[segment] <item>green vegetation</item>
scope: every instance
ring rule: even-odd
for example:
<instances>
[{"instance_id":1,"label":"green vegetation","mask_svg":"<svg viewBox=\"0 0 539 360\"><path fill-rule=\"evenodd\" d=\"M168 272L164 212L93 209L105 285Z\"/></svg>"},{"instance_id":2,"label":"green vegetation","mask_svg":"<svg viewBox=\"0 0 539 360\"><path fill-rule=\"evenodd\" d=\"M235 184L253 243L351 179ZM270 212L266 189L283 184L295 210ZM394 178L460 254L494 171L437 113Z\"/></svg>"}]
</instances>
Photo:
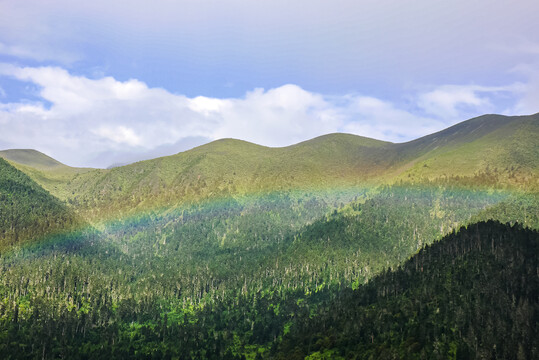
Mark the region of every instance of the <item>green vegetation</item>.
<instances>
[{"instance_id":1,"label":"green vegetation","mask_svg":"<svg viewBox=\"0 0 539 360\"><path fill-rule=\"evenodd\" d=\"M62 203L43 189L26 175L9 164L4 160L0 158L0 251L16 246L26 245L31 242L39 242L50 236L66 233L83 228L83 221L77 217Z\"/></svg>"},{"instance_id":2,"label":"green vegetation","mask_svg":"<svg viewBox=\"0 0 539 360\"><path fill-rule=\"evenodd\" d=\"M44 154L32 149L12 149L10 150L6 150L0 151L0 157L6 160L14 162L18 164L27 166L32 167L38 169L48 169L64 167L67 166L50 157Z\"/></svg>"},{"instance_id":3,"label":"green vegetation","mask_svg":"<svg viewBox=\"0 0 539 360\"><path fill-rule=\"evenodd\" d=\"M281 359L363 358L384 359L468 359L472 358L517 359L536 359L539 355L539 338L537 332L539 283L536 271L539 264L539 232L522 229L519 225L510 226L491 221L472 225L424 249L396 270L385 272L357 290L344 290L333 300L325 301L317 306L315 317L305 307L270 358Z\"/></svg>"},{"instance_id":4,"label":"green vegetation","mask_svg":"<svg viewBox=\"0 0 539 360\"><path fill-rule=\"evenodd\" d=\"M512 117L488 115L469 120L437 133L406 143L394 144L347 134L330 134L288 147L280 148L269 148L238 140L226 139L216 141L179 154L106 170L72 168L65 166L48 167L30 165L44 162L42 154L31 160L24 154L16 157L16 151L11 153L12 164L28 175L53 195L68 203L82 216L94 222L105 219L118 218L143 211L195 203L202 200L295 190L322 191L327 189L375 187L381 183L394 184L400 181L422 183L426 181L451 180L458 184L501 187L529 192L539 192L539 147L536 140L539 136L539 114L528 116ZM17 163L23 157L25 161Z\"/></svg>"},{"instance_id":5,"label":"green vegetation","mask_svg":"<svg viewBox=\"0 0 539 360\"><path fill-rule=\"evenodd\" d=\"M512 358L515 354L524 359L537 357L537 340L534 319L538 310L537 294L539 289L536 275L539 236L537 232L492 222L473 225L427 248L393 272L385 272L353 291L345 288L329 287L307 295L301 289L289 290L284 286L249 292L225 292L222 297L196 304L191 303L178 293L181 288L175 287L176 294L164 302L158 286L131 293L112 276L95 275L105 268L96 268L96 257L91 267L86 256L51 255L41 258L41 273L31 262L3 268L1 315L0 319L2 352L6 358L149 358L213 359L274 358L293 359L334 357L413 358ZM7 300L10 295L17 301Z\"/></svg>"},{"instance_id":6,"label":"green vegetation","mask_svg":"<svg viewBox=\"0 0 539 360\"><path fill-rule=\"evenodd\" d=\"M434 179L454 176L465 177L472 177L480 173L490 173L499 177L499 182L511 184L518 187L537 190L537 180L539 149L537 142L537 134L539 134L539 113L531 116L519 116L509 117L498 115L485 115L460 123L442 131L410 142L396 145L399 160L405 160L403 166L398 169L403 171L396 177L406 180L416 180L424 178Z\"/></svg>"},{"instance_id":7,"label":"green vegetation","mask_svg":"<svg viewBox=\"0 0 539 360\"><path fill-rule=\"evenodd\" d=\"M517 118L491 115L474 119L406 144L393 144L346 134L331 134L285 148L268 148L237 140L224 139L179 154L107 170L70 168L37 152L16 150L0 153L7 161L0 159L0 352L11 359L96 358L234 359L415 358L536 358L537 354L537 266L539 218L538 115Z\"/></svg>"}]
</instances>

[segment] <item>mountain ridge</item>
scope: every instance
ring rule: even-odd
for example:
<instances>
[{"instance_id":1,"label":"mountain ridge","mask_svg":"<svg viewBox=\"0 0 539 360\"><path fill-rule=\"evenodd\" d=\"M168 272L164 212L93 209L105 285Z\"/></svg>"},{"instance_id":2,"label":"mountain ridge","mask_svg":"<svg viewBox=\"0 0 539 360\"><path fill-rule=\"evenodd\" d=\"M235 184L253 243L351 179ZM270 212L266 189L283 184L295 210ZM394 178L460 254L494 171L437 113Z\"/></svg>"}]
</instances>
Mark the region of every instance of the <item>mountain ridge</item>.
<instances>
[{"instance_id":1,"label":"mountain ridge","mask_svg":"<svg viewBox=\"0 0 539 360\"><path fill-rule=\"evenodd\" d=\"M0 151L0 156L6 160L17 163L23 165L29 166L40 169L43 169L68 166L37 150L33 149L9 149Z\"/></svg>"},{"instance_id":2,"label":"mountain ridge","mask_svg":"<svg viewBox=\"0 0 539 360\"><path fill-rule=\"evenodd\" d=\"M507 121L512 123L516 121L533 119L534 121L539 122L539 113L531 115L526 115L510 116L495 114L486 114L460 122L439 131L408 141L400 143L391 142L349 133L337 132L322 135L303 141L286 146L274 147L261 145L245 140L234 138L222 138L192 148L178 153L146 160L137 161L116 167L128 166L136 163L155 160L178 155L190 152L194 150L199 151L208 149L213 150L222 148L223 145L228 146L238 146L249 147L252 149L279 150L283 150L327 142L344 141L350 143L351 141L362 142L354 144L357 146L374 147L393 148L400 150L406 150L419 144L424 145L424 144L433 145L437 143L440 136L447 138L448 135L453 137L462 131L467 130L469 135L480 129L487 130L487 134L498 129L484 129L486 121L491 123L496 121L498 126L507 127ZM45 167L68 166L41 152L35 149L7 149L5 150L0 150L0 156L10 161L36 168ZM40 157L42 162L48 161L48 164L41 164L31 159L35 157Z\"/></svg>"},{"instance_id":3,"label":"mountain ridge","mask_svg":"<svg viewBox=\"0 0 539 360\"><path fill-rule=\"evenodd\" d=\"M176 204L223 196L241 196L253 193L300 189L319 189L374 186L383 183L392 184L400 181L421 182L442 179L467 179L473 182L479 175L501 186L539 190L539 167L536 161L539 156L539 114L525 116L485 115L464 121L441 131L404 143L392 143L350 134L337 133L327 134L289 146L272 148L237 139L220 139L180 153L108 169L74 168L67 166L46 167L11 162L56 197L78 206L107 208L122 212L149 207L168 207Z\"/></svg>"},{"instance_id":4,"label":"mountain ridge","mask_svg":"<svg viewBox=\"0 0 539 360\"><path fill-rule=\"evenodd\" d=\"M533 358L537 353L530 305L537 297L515 302L515 297L527 292L536 295L537 232L491 222L473 226L472 221L497 220L539 228L537 178L538 115L524 118L483 117L406 144L392 144L345 134L330 134L285 148L268 148L240 140L224 139L178 154L107 170L74 168L63 166L36 168L0 159L0 270L0 348L14 359L28 354L25 349L42 358L146 358L241 359L278 358L293 359L354 358L370 354L374 358L443 358L504 358L520 352L519 358ZM513 240L530 233L536 243L520 246ZM95 225L87 236L74 231L88 224ZM74 233L60 239L45 239L64 230ZM536 263L520 267L523 254ZM504 233L508 236L503 247L494 245ZM421 249L442 237L443 244ZM455 258L455 246L460 253L463 262Z\"/></svg>"}]
</instances>

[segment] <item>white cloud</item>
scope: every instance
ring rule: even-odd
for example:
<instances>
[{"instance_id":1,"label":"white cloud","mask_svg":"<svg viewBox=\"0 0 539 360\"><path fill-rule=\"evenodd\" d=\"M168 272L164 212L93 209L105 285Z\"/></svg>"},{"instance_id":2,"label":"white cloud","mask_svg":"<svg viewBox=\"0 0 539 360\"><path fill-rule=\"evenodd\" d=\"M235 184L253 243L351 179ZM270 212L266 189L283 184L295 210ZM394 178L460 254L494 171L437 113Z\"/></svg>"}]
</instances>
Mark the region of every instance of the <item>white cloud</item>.
<instances>
[{"instance_id":1,"label":"white cloud","mask_svg":"<svg viewBox=\"0 0 539 360\"><path fill-rule=\"evenodd\" d=\"M0 142L14 144L18 147L37 148L71 165L100 166L105 167L116 161L115 154L122 159L128 159L127 153L164 155L167 149L185 149L185 144L198 144L204 139L211 140L228 137L238 138L269 146L284 146L331 132L348 132L389 141L406 141L436 131L465 119L462 115L471 112L477 116L492 105L491 96L504 92L512 92L520 95L522 108L532 100L526 98L538 88L521 84L497 87L471 86L443 86L413 96L412 106L421 108L420 115L382 99L356 94L329 96L311 92L291 84L267 90L255 89L238 98L220 99L200 96L192 98L172 93L160 88L150 88L143 82L136 80L119 81L111 77L96 79L73 75L59 67L19 67L8 64L0 64L0 76L7 76L37 85L41 101L0 103Z\"/></svg>"},{"instance_id":2,"label":"white cloud","mask_svg":"<svg viewBox=\"0 0 539 360\"><path fill-rule=\"evenodd\" d=\"M0 64L0 74L38 85L41 102L4 103L0 105L1 137L21 146L48 149L51 154L68 163L79 165L105 151L122 151L145 152L160 146L178 143L181 139L196 137L211 139L226 137L235 137L270 145L285 145L333 130L338 130L337 117L331 117L331 105L320 95L312 94L296 86L289 85L266 91L260 89L247 93L244 98L220 99L201 97L190 98L170 93L162 89L152 88L137 80L120 81L107 77L96 80L69 74L66 70L56 67L19 67L8 64Z\"/></svg>"},{"instance_id":3,"label":"white cloud","mask_svg":"<svg viewBox=\"0 0 539 360\"><path fill-rule=\"evenodd\" d=\"M320 95L309 92L295 85L288 84L277 88L268 90L258 89L247 93L244 98L236 99L227 99L221 106L221 110L217 115L220 121L219 126L212 132L213 138L233 137L246 139L258 143L273 146L283 146L329 132L338 131L342 123L342 117L331 102Z\"/></svg>"},{"instance_id":4,"label":"white cloud","mask_svg":"<svg viewBox=\"0 0 539 360\"><path fill-rule=\"evenodd\" d=\"M133 129L123 126L115 126L113 127L104 125L93 131L93 132L101 137L111 140L115 143L121 145L126 144L130 146L136 146L141 144L141 138L135 133Z\"/></svg>"},{"instance_id":5,"label":"white cloud","mask_svg":"<svg viewBox=\"0 0 539 360\"><path fill-rule=\"evenodd\" d=\"M66 70L56 67L19 67L8 64L0 64L0 75L12 77L21 81L30 82L40 87L39 94L43 101L35 103L8 103L0 105L0 122L6 130L0 133L0 137L7 137L22 146L52 149L51 154L66 162L79 165L105 151L129 151L142 153L163 145L178 143L181 139L196 137L210 139L230 137L243 139L271 146L283 146L329 132L340 130L345 111L336 107L321 95L312 93L294 85L286 85L270 90L256 89L239 98L219 99L200 96L193 98L170 93L163 89L151 88L137 80L120 81L107 77L96 80L69 74Z\"/></svg>"},{"instance_id":6,"label":"white cloud","mask_svg":"<svg viewBox=\"0 0 539 360\"><path fill-rule=\"evenodd\" d=\"M517 83L509 86L492 87L475 85L448 85L440 86L430 91L421 94L418 99L417 105L428 114L441 118L456 118L464 111L472 111L480 113L485 113L492 112L496 107L491 101L492 94L504 92L516 92L521 89L522 85Z\"/></svg>"},{"instance_id":7,"label":"white cloud","mask_svg":"<svg viewBox=\"0 0 539 360\"><path fill-rule=\"evenodd\" d=\"M539 112L539 63L530 64L521 64L513 68L512 72L523 76L529 80L520 86L521 97L515 106L510 110L512 113L523 114L530 114Z\"/></svg>"},{"instance_id":8,"label":"white cloud","mask_svg":"<svg viewBox=\"0 0 539 360\"><path fill-rule=\"evenodd\" d=\"M354 121L348 121L344 127L344 131L378 139L394 141L398 142L410 140L417 137L431 133L444 127L444 123L428 117L424 117L416 115L404 110L396 108L392 103L371 97L363 96L358 96L350 99L350 104L347 110L352 116Z\"/></svg>"}]
</instances>

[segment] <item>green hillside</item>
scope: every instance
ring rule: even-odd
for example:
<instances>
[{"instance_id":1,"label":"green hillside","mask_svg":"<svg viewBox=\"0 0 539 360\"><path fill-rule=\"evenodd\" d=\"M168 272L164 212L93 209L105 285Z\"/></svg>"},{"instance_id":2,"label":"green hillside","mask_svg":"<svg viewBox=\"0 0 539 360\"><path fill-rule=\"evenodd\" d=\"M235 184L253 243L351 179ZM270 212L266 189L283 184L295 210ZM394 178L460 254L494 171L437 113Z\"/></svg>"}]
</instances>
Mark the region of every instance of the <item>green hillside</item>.
<instances>
[{"instance_id":1,"label":"green hillside","mask_svg":"<svg viewBox=\"0 0 539 360\"><path fill-rule=\"evenodd\" d=\"M412 322L421 318L416 307L400 316L412 319L400 328L408 331L406 339L396 338L392 322L385 323L386 298L376 297L351 309L351 316L366 316L376 327L381 339L374 348L348 337L338 326L354 326L344 321L327 320L333 303L338 308L334 315L344 318L345 291L385 292L392 286L379 279L388 268L396 270L425 247L445 237L460 242L454 232L462 226L493 219L538 229L537 156L537 115L526 117L486 116L470 120L435 134L401 145L345 134L330 134L284 148L269 148L238 140L223 139L178 154L106 170L36 165L40 158L15 161L16 150L8 161L0 160L0 214L5 246L0 257L0 349L5 354L30 354L28 358L132 358L249 359L293 356L294 352L313 359L367 353L375 358L407 352L428 358L437 348L446 355L456 347L467 354L482 354L473 334L437 336L456 324L436 322L436 335ZM82 245L68 252L55 241L40 241L49 235L80 228L83 216L101 230L89 236L72 231L70 240ZM310 323L333 324L337 336L326 341L325 328L314 334L304 328ZM498 231L510 237L524 230L488 223L488 234ZM505 348L517 351L525 336L516 334ZM431 278L435 293L428 295L441 304L444 293ZM491 259L480 260L492 277ZM465 261L460 266L473 273L477 269ZM517 303L508 312L524 312ZM308 337L323 339L312 344L304 341ZM472 318L468 332L479 328ZM531 354L527 343L523 343L525 357ZM506 319L499 327L509 332ZM446 272L448 264L437 262ZM406 282L414 295L418 290ZM481 303L481 308L490 309L489 304ZM365 306L381 311L372 313Z\"/></svg>"},{"instance_id":2,"label":"green hillside","mask_svg":"<svg viewBox=\"0 0 539 360\"><path fill-rule=\"evenodd\" d=\"M537 161L539 153L539 114L528 116L516 116L486 115L463 122L437 133L406 143L395 145L395 149L399 155L396 157L397 169L402 172L397 178L408 179L435 178L449 176L466 176L471 177L479 173L489 173L497 177L497 181L519 187L538 189L537 177L539 173L539 165Z\"/></svg>"},{"instance_id":3,"label":"green hillside","mask_svg":"<svg viewBox=\"0 0 539 360\"><path fill-rule=\"evenodd\" d=\"M83 253L77 256L53 254L35 259L1 259L0 266L11 269L0 281L0 347L4 355L13 359L30 357L53 358L109 358L256 359L261 358L282 359L401 358L514 358L532 359L537 357L537 340L534 319L538 310L538 284L536 275L539 234L535 231L489 222L471 225L422 250L396 270L382 273L354 290L343 287L322 287L314 292L306 292L300 284L295 287L277 277L264 287L257 286L248 292L240 282L236 288L219 289L214 297L199 302L190 297L191 289L173 281L163 287L163 270L155 260L151 272L140 266L146 262L139 258L137 266L122 266L120 253L108 262L104 254L88 256ZM207 273L189 273L188 268L177 274L191 279L193 291L203 298L206 290L220 286L222 279ZM15 301L9 300L9 294L18 294ZM231 264L217 262L222 269ZM69 336L57 336L64 331ZM30 282L20 281L22 276Z\"/></svg>"},{"instance_id":4,"label":"green hillside","mask_svg":"<svg viewBox=\"0 0 539 360\"><path fill-rule=\"evenodd\" d=\"M0 157L3 158L19 170L25 173L42 187L56 197L62 200L68 199L69 195L73 196L73 192L69 188L70 182L82 174L89 172L95 172L99 173L99 170L88 168L76 168L65 165L36 150L22 149L14 149L0 151Z\"/></svg>"},{"instance_id":5,"label":"green hillside","mask_svg":"<svg viewBox=\"0 0 539 360\"><path fill-rule=\"evenodd\" d=\"M302 309L279 345L273 347L267 358L276 359L428 359L536 359L539 355L539 339L536 328L539 309L539 284L536 272L539 261L539 232L489 221L471 225L422 250L396 270L386 272L354 291L344 290L334 300L328 292L317 294L323 301Z\"/></svg>"},{"instance_id":6,"label":"green hillside","mask_svg":"<svg viewBox=\"0 0 539 360\"><path fill-rule=\"evenodd\" d=\"M389 144L348 134L333 134L285 148L269 148L238 140L226 139L216 141L179 154L106 170L69 168L55 169L38 169L14 163L20 170L25 172L53 194L81 211L88 218L117 216L129 212L174 206L206 199L297 189L311 190L360 185L375 177L380 168L375 158L368 154Z\"/></svg>"},{"instance_id":7,"label":"green hillside","mask_svg":"<svg viewBox=\"0 0 539 360\"><path fill-rule=\"evenodd\" d=\"M16 169L4 160L0 158L0 251L13 247L41 241L50 235L68 232L81 227L82 223L67 207L37 184L24 173Z\"/></svg>"},{"instance_id":8,"label":"green hillside","mask_svg":"<svg viewBox=\"0 0 539 360\"><path fill-rule=\"evenodd\" d=\"M412 182L449 178L467 185L474 182L485 186L507 187L534 191L539 189L539 166L536 160L539 156L539 115L510 117L498 115L486 115L463 122L440 132L406 143L394 144L347 134L330 134L284 148L269 148L238 140L222 139L178 154L106 170L72 168L59 165L46 167L43 155L33 161L26 152L10 151L10 161L54 195L78 208L89 218L113 216L145 209L164 208L203 199L297 189L327 189L374 186L380 183L394 183L402 180ZM96 209L106 210L99 216Z\"/></svg>"},{"instance_id":9,"label":"green hillside","mask_svg":"<svg viewBox=\"0 0 539 360\"><path fill-rule=\"evenodd\" d=\"M1 157L12 162L42 170L47 169L62 167L67 166L54 159L38 151L31 149L12 149L10 150L6 150L0 151L0 157Z\"/></svg>"},{"instance_id":10,"label":"green hillside","mask_svg":"<svg viewBox=\"0 0 539 360\"><path fill-rule=\"evenodd\" d=\"M508 195L502 192L469 189L463 190L456 186L424 185L406 185L382 187L379 192L349 203L344 207L303 227L283 254L280 261L284 265L302 272L308 267L310 273L315 273L322 277L324 282L330 282L330 278L345 284L362 283L386 268L398 266L425 245L443 237L481 214L486 209L491 209L509 199ZM507 214L514 221L523 221L524 216L519 209ZM304 279L304 287L311 286ZM497 214L491 213L492 218L497 219ZM281 274L286 277L291 275Z\"/></svg>"}]
</instances>

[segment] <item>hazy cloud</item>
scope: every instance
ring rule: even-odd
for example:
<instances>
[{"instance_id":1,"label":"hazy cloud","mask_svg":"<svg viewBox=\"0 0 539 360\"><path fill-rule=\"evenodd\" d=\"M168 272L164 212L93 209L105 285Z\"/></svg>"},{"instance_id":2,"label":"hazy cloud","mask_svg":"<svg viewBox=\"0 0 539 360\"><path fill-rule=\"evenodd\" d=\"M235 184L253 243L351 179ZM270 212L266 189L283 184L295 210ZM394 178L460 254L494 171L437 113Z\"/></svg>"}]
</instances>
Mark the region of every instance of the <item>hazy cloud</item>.
<instances>
[{"instance_id":1,"label":"hazy cloud","mask_svg":"<svg viewBox=\"0 0 539 360\"><path fill-rule=\"evenodd\" d=\"M516 52L496 50L505 44L521 43L526 52L537 54L538 35L535 15L539 10L537 0L510 2L485 0L417 1L404 3L399 0L368 1L364 0L327 1L323 0L276 0L242 1L238 0L162 1L133 0L128 2L103 0L83 1L57 0L0 0L0 54L29 59L58 62L89 74L92 67L103 66L110 68L109 74L124 79L130 76L180 92L220 96L219 92L238 95L256 87L271 88L276 84L293 83L322 92L366 91L376 86L389 92L412 80L421 83L443 84L451 77L457 82L490 80L515 63ZM235 83L234 90L217 84Z\"/></svg>"},{"instance_id":2,"label":"hazy cloud","mask_svg":"<svg viewBox=\"0 0 539 360\"><path fill-rule=\"evenodd\" d=\"M492 87L473 85L446 85L438 87L432 90L421 94L418 99L418 106L428 114L441 118L456 118L462 113L470 109L484 113L488 113L493 111L497 108L491 103L491 95L503 92L515 93L521 90L523 85L518 83L508 86Z\"/></svg>"},{"instance_id":3,"label":"hazy cloud","mask_svg":"<svg viewBox=\"0 0 539 360\"><path fill-rule=\"evenodd\" d=\"M528 64L521 64L513 68L512 72L520 75L528 79L526 83L520 85L521 92L521 96L515 106L510 111L514 113L526 114L539 112L539 62Z\"/></svg>"},{"instance_id":4,"label":"hazy cloud","mask_svg":"<svg viewBox=\"0 0 539 360\"><path fill-rule=\"evenodd\" d=\"M342 129L347 132L378 139L399 142L407 141L440 129L444 127L444 123L430 117L426 117L415 115L407 111L397 108L390 102L371 97L363 96L351 97L347 110L351 119Z\"/></svg>"},{"instance_id":5,"label":"hazy cloud","mask_svg":"<svg viewBox=\"0 0 539 360\"><path fill-rule=\"evenodd\" d=\"M35 60L40 61L45 61L52 60L67 64L80 60L80 56L73 53L66 52L61 50L54 50L50 47L41 45L37 45L30 47L15 45L10 45L0 42L0 55L6 55L18 58Z\"/></svg>"}]
</instances>

